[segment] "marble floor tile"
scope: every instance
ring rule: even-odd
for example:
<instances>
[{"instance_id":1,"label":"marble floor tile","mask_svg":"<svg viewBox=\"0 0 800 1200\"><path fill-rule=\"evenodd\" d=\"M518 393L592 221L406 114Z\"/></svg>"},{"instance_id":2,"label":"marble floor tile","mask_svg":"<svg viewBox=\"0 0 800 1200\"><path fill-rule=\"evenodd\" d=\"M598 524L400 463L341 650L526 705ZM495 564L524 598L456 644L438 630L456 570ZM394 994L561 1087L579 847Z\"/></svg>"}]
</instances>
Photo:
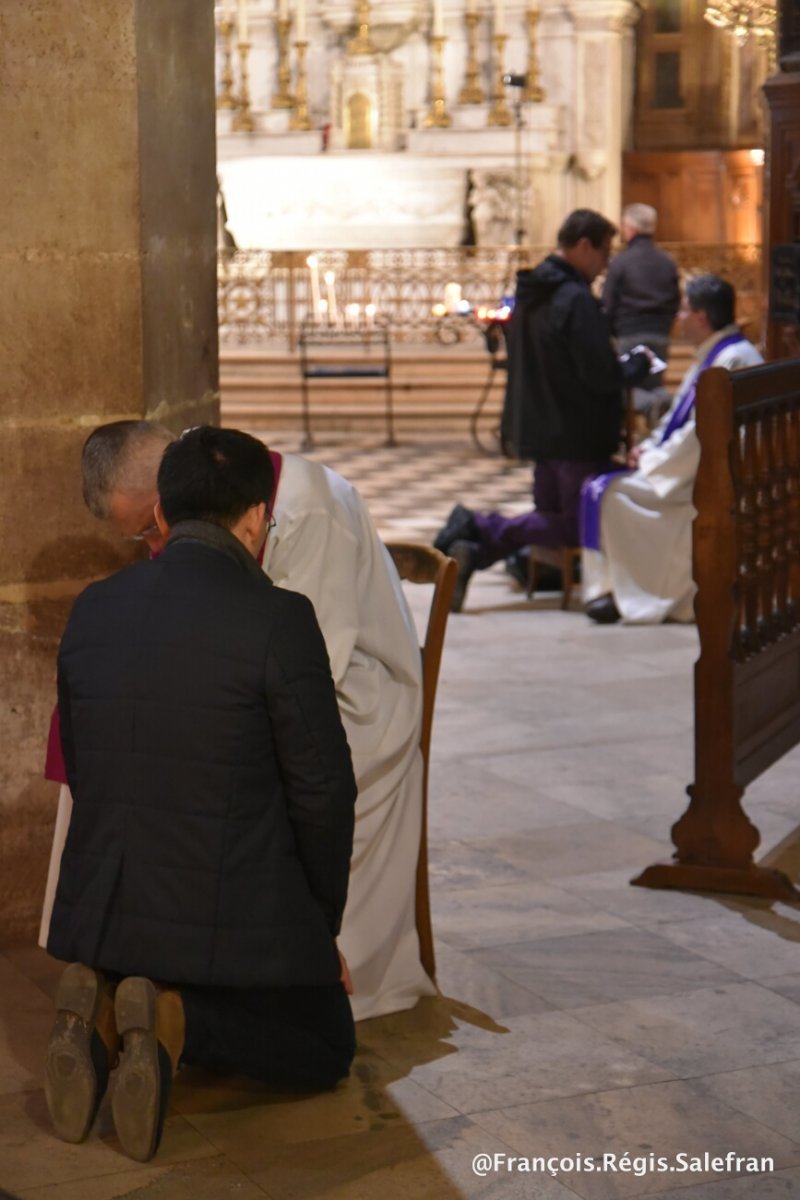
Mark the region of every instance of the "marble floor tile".
<instances>
[{"instance_id":1,"label":"marble floor tile","mask_svg":"<svg viewBox=\"0 0 800 1200\"><path fill-rule=\"evenodd\" d=\"M476 1114L472 1120L523 1155L577 1159L578 1154L602 1163L604 1153L640 1160L631 1170L588 1171L560 1170L557 1179L587 1200L614 1200L619 1197L647 1195L678 1182L685 1185L720 1178L713 1172L681 1170L683 1153L689 1165L694 1157L723 1156L732 1151L743 1157L771 1157L776 1168L800 1166L800 1144L751 1121L723 1103L702 1095L694 1084L674 1081L594 1094ZM659 1170L658 1158L663 1158L677 1171Z\"/></svg>"},{"instance_id":2,"label":"marble floor tile","mask_svg":"<svg viewBox=\"0 0 800 1200\"><path fill-rule=\"evenodd\" d=\"M557 1008L570 1010L612 1001L625 1001L637 997L658 997L741 980L734 973L677 946L656 932L630 926L624 929L608 929L570 937L544 939L471 952L481 962L534 991Z\"/></svg>"},{"instance_id":3,"label":"marble floor tile","mask_svg":"<svg viewBox=\"0 0 800 1200\"><path fill-rule=\"evenodd\" d=\"M547 1012L505 1018L502 1031L495 1032L460 1023L449 1040L454 1053L424 1063L407 1059L397 1065L409 1070L411 1079L464 1114L509 1104L520 1104L555 1096L563 1096L668 1078L673 1074L638 1054L631 1054L616 1041L604 1038L565 1013ZM388 1039L375 1045L376 1051L387 1058L405 1052Z\"/></svg>"},{"instance_id":4,"label":"marble floor tile","mask_svg":"<svg viewBox=\"0 0 800 1200\"><path fill-rule=\"evenodd\" d=\"M797 1116L800 1109L800 1059L790 1062L780 1062L770 1066L758 1066L704 1077L700 1084L703 1091L763 1125L800 1142L800 1121Z\"/></svg>"},{"instance_id":5,"label":"marble floor tile","mask_svg":"<svg viewBox=\"0 0 800 1200\"><path fill-rule=\"evenodd\" d=\"M479 849L466 840L446 840L439 838L434 839L429 836L428 851L428 872L432 895L484 886L506 885L527 880L527 874L523 869L494 855L490 851Z\"/></svg>"},{"instance_id":6,"label":"marble floor tile","mask_svg":"<svg viewBox=\"0 0 800 1200\"><path fill-rule=\"evenodd\" d=\"M43 1092L37 1091L0 1097L0 1185L13 1193L24 1193L36 1187L81 1181L107 1175L115 1175L131 1169L131 1160L125 1156L115 1136L107 1103L101 1109L95 1127L83 1144L73 1145L60 1141L52 1132ZM193 1159L212 1157L217 1154L213 1146L204 1141L188 1123L175 1113L170 1113L165 1122L163 1138L158 1157L158 1166L166 1167Z\"/></svg>"},{"instance_id":7,"label":"marble floor tile","mask_svg":"<svg viewBox=\"0 0 800 1200\"><path fill-rule=\"evenodd\" d=\"M371 1133L403 1120L416 1123L452 1118L458 1115L457 1111L419 1085L367 1047L360 1047L349 1076L335 1090L321 1094L283 1093L242 1080L225 1081L201 1072L186 1072L173 1096L173 1106L209 1141L222 1146L240 1138L290 1144L311 1142L317 1138L343 1137Z\"/></svg>"},{"instance_id":8,"label":"marble floor tile","mask_svg":"<svg viewBox=\"0 0 800 1200\"><path fill-rule=\"evenodd\" d=\"M623 867L614 870L560 877L553 882L559 887L635 925L656 930L663 924L703 916L719 906L720 897L669 889L660 889L632 886L630 881L639 872Z\"/></svg>"},{"instance_id":9,"label":"marble floor tile","mask_svg":"<svg viewBox=\"0 0 800 1200\"><path fill-rule=\"evenodd\" d=\"M629 927L620 919L591 906L586 902L544 882L525 882L513 884L446 892L432 897L432 919L439 938L450 946L461 949L475 949L513 943L590 933L597 930L625 930Z\"/></svg>"},{"instance_id":10,"label":"marble floor tile","mask_svg":"<svg viewBox=\"0 0 800 1200\"><path fill-rule=\"evenodd\" d=\"M647 1200L796 1200L800 1195L800 1168L791 1168L764 1175L747 1175L737 1178L729 1178L666 1191L647 1193Z\"/></svg>"},{"instance_id":11,"label":"marble floor tile","mask_svg":"<svg viewBox=\"0 0 800 1200\"><path fill-rule=\"evenodd\" d=\"M702 916L672 923L662 928L662 935L682 947L709 960L720 964L748 979L760 980L763 976L800 973L800 910L783 905L779 911L764 908L757 902L737 912L718 906Z\"/></svg>"},{"instance_id":12,"label":"marble floor tile","mask_svg":"<svg viewBox=\"0 0 800 1200\"><path fill-rule=\"evenodd\" d=\"M549 1011L554 1007L530 990L510 980L499 972L494 971L478 962L470 955L457 950L440 941L436 947L437 983L443 997L457 997L459 1002L493 1015L498 1021L508 1016Z\"/></svg>"},{"instance_id":13,"label":"marble floor tile","mask_svg":"<svg viewBox=\"0 0 800 1200\"><path fill-rule=\"evenodd\" d=\"M512 835L534 829L573 824L586 820L585 814L578 808L553 800L544 789L539 787L534 774L525 788L507 781L486 769L482 762L471 759L460 760L456 769L440 766L434 753L429 785L429 836L431 841L485 837L488 826L495 835Z\"/></svg>"},{"instance_id":14,"label":"marble floor tile","mask_svg":"<svg viewBox=\"0 0 800 1200\"><path fill-rule=\"evenodd\" d=\"M574 1194L555 1179L509 1176L480 1178L471 1170L476 1154L512 1154L508 1146L462 1116L453 1120L422 1125L414 1130L407 1126L382 1131L371 1139L358 1139L358 1154L350 1143L352 1139L336 1138L301 1147L301 1153L287 1154L287 1147L276 1145L262 1168L251 1167L248 1173L255 1182L265 1187L273 1200L407 1200L410 1196L417 1200L574 1200Z\"/></svg>"},{"instance_id":15,"label":"marble floor tile","mask_svg":"<svg viewBox=\"0 0 800 1200\"><path fill-rule=\"evenodd\" d=\"M84 1179L69 1183L62 1182L38 1188L26 1189L20 1200L236 1200L263 1200L269 1194L223 1157L219 1156L195 1162L181 1163L174 1166L146 1165L116 1174Z\"/></svg>"},{"instance_id":16,"label":"marble floor tile","mask_svg":"<svg viewBox=\"0 0 800 1200\"><path fill-rule=\"evenodd\" d=\"M563 875L574 875L583 871L590 873L625 866L635 871L664 856L666 844L630 831L616 822L588 818L579 823L521 833L514 837L504 836L473 840L473 844L519 866L531 870L542 879L556 879Z\"/></svg>"},{"instance_id":17,"label":"marble floor tile","mask_svg":"<svg viewBox=\"0 0 800 1200\"><path fill-rule=\"evenodd\" d=\"M800 973L783 976L765 976L759 982L764 987L795 1002L800 1006Z\"/></svg>"},{"instance_id":18,"label":"marble floor tile","mask_svg":"<svg viewBox=\"0 0 800 1200\"><path fill-rule=\"evenodd\" d=\"M579 1009L574 1016L600 1033L682 1077L691 1077L792 1060L800 1058L800 1006L754 983L743 982L700 988L696 990Z\"/></svg>"}]
</instances>

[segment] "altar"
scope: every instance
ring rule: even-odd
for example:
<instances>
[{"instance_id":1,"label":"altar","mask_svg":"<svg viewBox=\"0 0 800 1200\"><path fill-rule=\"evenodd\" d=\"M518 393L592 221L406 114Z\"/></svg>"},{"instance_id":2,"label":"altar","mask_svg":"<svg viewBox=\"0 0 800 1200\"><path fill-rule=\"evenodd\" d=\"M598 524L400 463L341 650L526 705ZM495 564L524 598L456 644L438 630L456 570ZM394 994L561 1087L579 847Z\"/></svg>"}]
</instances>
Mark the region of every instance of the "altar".
<instances>
[{"instance_id":1,"label":"altar","mask_svg":"<svg viewBox=\"0 0 800 1200\"><path fill-rule=\"evenodd\" d=\"M595 207L616 221L620 210L621 157L632 100L632 28L639 11L633 0L495 0L485 10L474 0L392 0L321 0L312 8L308 0L277 0L277 10L266 0L225 0L218 21L218 169L230 234L239 248L280 250L484 246L551 243L564 215L575 207Z\"/></svg>"}]
</instances>

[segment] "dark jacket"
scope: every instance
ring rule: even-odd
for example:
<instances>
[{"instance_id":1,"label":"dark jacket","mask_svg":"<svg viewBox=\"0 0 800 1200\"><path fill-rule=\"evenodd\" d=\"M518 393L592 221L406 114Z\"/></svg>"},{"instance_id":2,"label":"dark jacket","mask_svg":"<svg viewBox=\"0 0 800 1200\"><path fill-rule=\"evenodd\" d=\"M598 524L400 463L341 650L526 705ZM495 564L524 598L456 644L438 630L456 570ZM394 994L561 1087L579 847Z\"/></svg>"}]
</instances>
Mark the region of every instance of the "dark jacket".
<instances>
[{"instance_id":1,"label":"dark jacket","mask_svg":"<svg viewBox=\"0 0 800 1200\"><path fill-rule=\"evenodd\" d=\"M613 351L608 323L585 278L560 256L551 255L534 269L518 271L515 307L508 326L508 381L502 429L504 440L519 457L536 460L563 459L596 462L610 457L618 448L623 410L623 372ZM629 366L638 379L650 364L636 355Z\"/></svg>"},{"instance_id":2,"label":"dark jacket","mask_svg":"<svg viewBox=\"0 0 800 1200\"><path fill-rule=\"evenodd\" d=\"M646 333L668 335L677 313L680 302L680 291L677 267L671 256L656 246L649 235L637 235L610 263L603 289L602 302L615 335Z\"/></svg>"},{"instance_id":3,"label":"dark jacket","mask_svg":"<svg viewBox=\"0 0 800 1200\"><path fill-rule=\"evenodd\" d=\"M273 586L241 544L225 531L199 522L177 527L161 558L135 565L87 588L76 601L60 646L58 686L64 753L75 804L63 856L48 945L51 955L123 974L141 974L173 983L265 988L334 983L341 975L335 943L346 898L356 789L325 647L309 600Z\"/></svg>"}]
</instances>

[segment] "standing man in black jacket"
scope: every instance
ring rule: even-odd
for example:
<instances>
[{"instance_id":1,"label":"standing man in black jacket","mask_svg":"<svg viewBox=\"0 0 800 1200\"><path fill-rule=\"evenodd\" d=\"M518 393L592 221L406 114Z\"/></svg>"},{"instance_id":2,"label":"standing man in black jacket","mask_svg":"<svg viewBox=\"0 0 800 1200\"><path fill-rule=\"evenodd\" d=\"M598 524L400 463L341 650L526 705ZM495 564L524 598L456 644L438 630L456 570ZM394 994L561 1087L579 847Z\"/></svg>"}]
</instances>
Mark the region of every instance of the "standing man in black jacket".
<instances>
[{"instance_id":1,"label":"standing man in black jacket","mask_svg":"<svg viewBox=\"0 0 800 1200\"><path fill-rule=\"evenodd\" d=\"M649 205L638 203L626 207L622 216L622 235L627 247L610 262L603 288L602 302L616 339L618 352L623 355L642 342L665 362L668 356L670 333L680 305L680 290L678 270L674 259L656 245L654 239L657 223L657 211ZM654 424L662 406L670 404L671 396L663 387L663 372L649 375L634 391L634 406Z\"/></svg>"},{"instance_id":2,"label":"standing man in black jacket","mask_svg":"<svg viewBox=\"0 0 800 1200\"><path fill-rule=\"evenodd\" d=\"M503 422L504 438L519 458L534 460L533 511L511 519L495 512L479 514L458 504L433 544L459 561L459 576L451 608L460 610L472 573L533 544L551 547L578 545L579 492L586 477L607 471L610 458L618 448L623 410L623 378L646 375L650 359L645 355L634 355L623 371L612 346L609 324L591 290L591 283L607 267L615 226L598 212L576 209L563 223L558 234L558 249L534 269L518 271L515 307L508 329L508 382Z\"/></svg>"},{"instance_id":3,"label":"standing man in black jacket","mask_svg":"<svg viewBox=\"0 0 800 1200\"><path fill-rule=\"evenodd\" d=\"M347 892L356 789L325 647L309 600L273 586L255 562L265 540L274 472L264 444L238 431L199 427L167 447L159 472L157 522L168 543L160 558L134 565L86 589L76 601L60 647L58 685L64 755L74 802L51 922L48 951L72 963L61 979L46 1060L46 1095L57 1133L67 1141L82 1141L91 1125L121 1047L122 1055L113 1101L115 1125L125 1151L140 1161L153 1157L160 1138L171 1078L180 1061L302 1088L329 1088L348 1072L354 1051L353 1021L346 994L347 970L335 946Z\"/></svg>"}]
</instances>

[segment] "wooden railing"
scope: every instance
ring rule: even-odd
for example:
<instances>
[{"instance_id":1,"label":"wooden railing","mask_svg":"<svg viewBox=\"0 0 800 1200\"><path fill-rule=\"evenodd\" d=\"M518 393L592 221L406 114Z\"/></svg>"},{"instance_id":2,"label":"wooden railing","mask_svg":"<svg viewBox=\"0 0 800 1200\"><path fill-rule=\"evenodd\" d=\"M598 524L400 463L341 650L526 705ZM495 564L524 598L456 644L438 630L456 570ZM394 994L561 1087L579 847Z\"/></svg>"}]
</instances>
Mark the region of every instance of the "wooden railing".
<instances>
[{"instance_id":1,"label":"wooden railing","mask_svg":"<svg viewBox=\"0 0 800 1200\"><path fill-rule=\"evenodd\" d=\"M694 493L693 559L700 654L695 670L695 782L688 788L689 808L672 829L676 862L650 866L634 882L641 885L748 894L798 900L800 894L785 873L752 861L761 836L741 805L746 786L800 741L800 360L729 373L719 368L704 371L697 390L697 428L702 453Z\"/></svg>"},{"instance_id":2,"label":"wooden railing","mask_svg":"<svg viewBox=\"0 0 800 1200\"><path fill-rule=\"evenodd\" d=\"M503 295L513 291L517 268L539 262L552 248L543 246L486 248L340 250L314 251L320 274L334 271L337 303L340 313L350 304L374 304L379 314L390 319L394 341L435 342L443 337L479 341L481 333L467 322L442 325L431 314L432 306L443 299L447 282L459 283L464 297L474 306L494 307ZM311 251L263 250L221 251L219 258L219 324L222 343L255 345L278 341L294 350L302 322L312 309L310 272L306 261ZM664 246L674 255L684 276L710 271L727 277L737 289L740 319L746 322L748 336L757 341L760 332L761 250L757 245L710 245L685 243Z\"/></svg>"}]
</instances>

